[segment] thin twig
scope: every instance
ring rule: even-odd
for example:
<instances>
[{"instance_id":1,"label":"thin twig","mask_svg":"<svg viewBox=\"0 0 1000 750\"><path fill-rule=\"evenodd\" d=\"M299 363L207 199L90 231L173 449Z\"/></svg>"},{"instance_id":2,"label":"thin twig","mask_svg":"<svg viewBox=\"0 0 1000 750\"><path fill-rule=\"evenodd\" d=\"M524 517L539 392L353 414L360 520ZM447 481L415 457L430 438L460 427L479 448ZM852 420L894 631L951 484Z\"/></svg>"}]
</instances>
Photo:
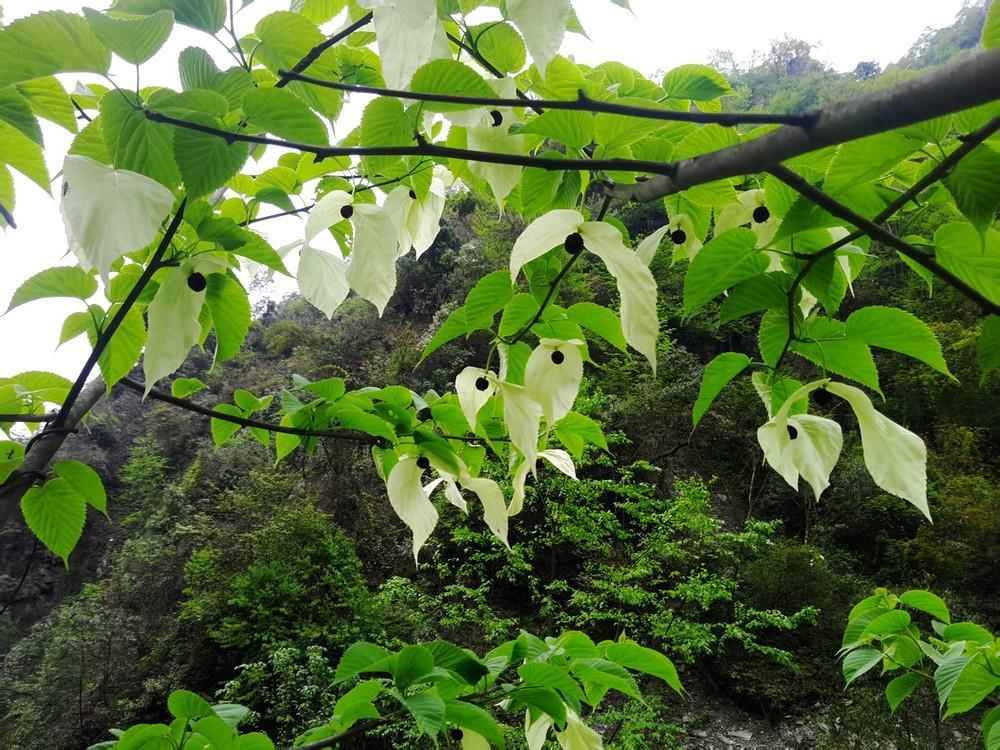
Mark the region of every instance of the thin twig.
<instances>
[{"instance_id":1,"label":"thin twig","mask_svg":"<svg viewBox=\"0 0 1000 750\"><path fill-rule=\"evenodd\" d=\"M0 423L42 423L51 422L55 420L57 416L57 412L51 412L43 414L0 414Z\"/></svg>"},{"instance_id":2,"label":"thin twig","mask_svg":"<svg viewBox=\"0 0 1000 750\"><path fill-rule=\"evenodd\" d=\"M321 54L366 25L373 19L373 14L369 12L354 23L312 48L288 73L295 74L302 73L319 58ZM282 88L288 85L292 80L283 76L279 76L279 80L275 84L275 88Z\"/></svg>"},{"instance_id":3,"label":"thin twig","mask_svg":"<svg viewBox=\"0 0 1000 750\"><path fill-rule=\"evenodd\" d=\"M852 224L869 236L896 250L930 271L957 291L981 307L984 312L1000 316L1000 304L992 300L931 258L886 229L852 210L786 167L778 165L768 170L768 172L833 215Z\"/></svg>"},{"instance_id":4,"label":"thin twig","mask_svg":"<svg viewBox=\"0 0 1000 750\"><path fill-rule=\"evenodd\" d=\"M583 90L579 91L575 100L565 100L531 99L524 96L517 98L481 97L428 93L338 82L282 71L279 75L311 85L343 91L394 97L416 101L498 107L526 107L539 106L547 110L562 110L592 113L607 113L654 120L675 121L732 126L740 124L781 124L808 127L816 118L815 114L716 113L654 109L596 100L587 96Z\"/></svg>"}]
</instances>

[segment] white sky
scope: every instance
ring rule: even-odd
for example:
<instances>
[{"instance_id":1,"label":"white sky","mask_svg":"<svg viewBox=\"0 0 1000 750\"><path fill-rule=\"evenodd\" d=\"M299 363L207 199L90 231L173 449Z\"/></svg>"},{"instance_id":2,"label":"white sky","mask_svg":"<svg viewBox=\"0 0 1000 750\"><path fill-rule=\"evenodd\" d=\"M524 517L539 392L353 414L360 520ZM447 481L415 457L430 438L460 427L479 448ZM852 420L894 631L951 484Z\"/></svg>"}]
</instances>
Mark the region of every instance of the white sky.
<instances>
[{"instance_id":1,"label":"white sky","mask_svg":"<svg viewBox=\"0 0 1000 750\"><path fill-rule=\"evenodd\" d=\"M962 5L962 0L840 0L837 4L792 0L761 0L751 3L734 0L702 0L682 3L677 0L632 0L633 15L607 0L573 0L589 39L569 34L562 51L589 65L616 59L648 75L683 63L704 62L714 49L731 50L739 60L748 59L755 50L767 50L770 40L792 35L820 46L814 54L839 70L851 70L859 60L877 60L884 65L900 58L924 29L950 25ZM15 288L42 268L75 262L66 255L66 243L56 200L15 172L17 199L15 214L18 229L0 233L0 311L4 310ZM0 377L26 370L44 369L74 378L88 353L83 337L56 350L62 322L69 313L83 309L82 303L65 300L40 300L21 307L0 318ZM221 45L205 35L179 25L169 43L143 70L143 85L177 86L176 58L183 47L197 45L209 50L223 69L232 65ZM86 5L103 7L107 0L9 0L4 5L5 22L41 10L59 9L78 12ZM49 172L56 175L71 138L65 130L43 123ZM249 32L261 15L288 7L288 0L258 0L237 17L239 33ZM287 237L299 224L282 220L257 226ZM113 69L132 85L134 69L116 60ZM77 76L63 76L64 82L71 91Z\"/></svg>"}]
</instances>

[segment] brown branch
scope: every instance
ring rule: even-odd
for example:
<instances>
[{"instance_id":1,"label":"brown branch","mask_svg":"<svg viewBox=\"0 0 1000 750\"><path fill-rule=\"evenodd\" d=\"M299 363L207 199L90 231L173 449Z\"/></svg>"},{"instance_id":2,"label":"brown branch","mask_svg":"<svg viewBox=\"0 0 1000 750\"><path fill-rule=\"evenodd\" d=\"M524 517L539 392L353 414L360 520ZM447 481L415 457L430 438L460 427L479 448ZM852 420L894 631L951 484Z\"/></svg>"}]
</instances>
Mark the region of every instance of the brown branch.
<instances>
[{"instance_id":1,"label":"brown branch","mask_svg":"<svg viewBox=\"0 0 1000 750\"><path fill-rule=\"evenodd\" d=\"M982 308L984 312L1000 316L1000 304L990 299L927 255L913 247L891 232L847 207L784 166L778 165L768 170L768 172L833 215L852 224L869 236L896 250L930 271L959 292Z\"/></svg>"},{"instance_id":2,"label":"brown branch","mask_svg":"<svg viewBox=\"0 0 1000 750\"><path fill-rule=\"evenodd\" d=\"M0 414L0 423L42 423L51 422L55 420L58 414L56 411L43 414Z\"/></svg>"},{"instance_id":3,"label":"brown branch","mask_svg":"<svg viewBox=\"0 0 1000 750\"><path fill-rule=\"evenodd\" d=\"M479 97L428 93L353 84L321 79L290 72L281 72L280 75L315 86L348 92L371 94L420 101L478 106L509 107L541 107L547 110L563 110L590 113L608 113L640 118L667 121L677 121L731 126L741 124L784 124L807 127L814 122L816 115L809 114L714 113L655 109L594 100L580 90L575 100L530 99L523 95L519 98Z\"/></svg>"},{"instance_id":4,"label":"brown branch","mask_svg":"<svg viewBox=\"0 0 1000 750\"><path fill-rule=\"evenodd\" d=\"M881 224L915 198L928 187L948 174L962 158L968 154L1000 128L1000 115L981 128L963 137L961 145L954 150L923 177L884 208L872 221L877 224ZM816 264L823 258L865 235L864 231L858 229L841 239L810 255L806 263L793 280L787 293L789 299L787 313L789 329L787 338L773 369L778 369L796 336L794 314L796 290Z\"/></svg>"},{"instance_id":5,"label":"brown branch","mask_svg":"<svg viewBox=\"0 0 1000 750\"><path fill-rule=\"evenodd\" d=\"M648 202L709 181L763 172L788 159L826 147L906 126L1000 99L1000 48L976 54L939 70L859 98L835 104L818 112L815 122L808 128L786 126L749 141L731 147L677 162L674 174L667 174L633 185L619 185L611 188L612 194L621 199Z\"/></svg>"},{"instance_id":6,"label":"brown branch","mask_svg":"<svg viewBox=\"0 0 1000 750\"><path fill-rule=\"evenodd\" d=\"M300 143L263 136L238 133L173 117L147 109L144 114L151 121L168 124L221 138L230 143L241 142L282 147L297 151L316 155L319 159L344 156L368 157L373 156L422 156L460 159L477 162L527 167L535 167L550 171L631 171L665 175L673 173L674 165L669 163L641 160L615 158L609 159L565 159L497 153L443 146L420 139L412 146L382 146L362 147L326 146Z\"/></svg>"}]
</instances>

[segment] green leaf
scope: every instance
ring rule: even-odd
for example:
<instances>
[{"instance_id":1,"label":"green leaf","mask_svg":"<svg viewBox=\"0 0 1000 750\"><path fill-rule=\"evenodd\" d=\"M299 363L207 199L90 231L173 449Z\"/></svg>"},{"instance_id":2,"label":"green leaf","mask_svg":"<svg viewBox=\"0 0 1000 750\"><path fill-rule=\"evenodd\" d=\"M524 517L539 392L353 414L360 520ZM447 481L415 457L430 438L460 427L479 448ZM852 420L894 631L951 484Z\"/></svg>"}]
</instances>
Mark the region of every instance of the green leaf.
<instances>
[{"instance_id":1,"label":"green leaf","mask_svg":"<svg viewBox=\"0 0 1000 750\"><path fill-rule=\"evenodd\" d=\"M507 693L505 697L551 717L558 726L566 725L566 705L558 693L550 688L531 686L524 686Z\"/></svg>"},{"instance_id":2,"label":"green leaf","mask_svg":"<svg viewBox=\"0 0 1000 750\"><path fill-rule=\"evenodd\" d=\"M210 424L213 441L217 447L229 441L229 439L241 429L241 425L234 422L213 417ZM213 408L216 411L230 416L239 417L243 416L241 410L237 407L230 404L219 404Z\"/></svg>"},{"instance_id":3,"label":"green leaf","mask_svg":"<svg viewBox=\"0 0 1000 750\"><path fill-rule=\"evenodd\" d=\"M788 310L787 290L792 278L784 272L773 272L751 277L732 288L720 307L720 323L727 323L750 314L766 310Z\"/></svg>"},{"instance_id":4,"label":"green leaf","mask_svg":"<svg viewBox=\"0 0 1000 750\"><path fill-rule=\"evenodd\" d=\"M891 350L910 356L947 375L951 375L942 354L941 346L932 332L924 322L911 313L900 309L880 306L870 306L858 310L851 314L846 322L846 331L848 338L857 340L869 345Z\"/></svg>"},{"instance_id":5,"label":"green leaf","mask_svg":"<svg viewBox=\"0 0 1000 750\"><path fill-rule=\"evenodd\" d=\"M125 61L137 65L144 63L155 55L168 39L173 29L174 15L168 10L163 10L142 18L131 19L113 18L90 8L84 8L84 15L98 39Z\"/></svg>"},{"instance_id":6,"label":"green leaf","mask_svg":"<svg viewBox=\"0 0 1000 750\"><path fill-rule=\"evenodd\" d=\"M984 375L992 370L1000 368L1000 316L990 315L984 321L977 344L977 356Z\"/></svg>"},{"instance_id":7,"label":"green leaf","mask_svg":"<svg viewBox=\"0 0 1000 750\"><path fill-rule=\"evenodd\" d=\"M490 673L488 668L478 659L467 651L445 641L438 640L433 642L422 644L433 654L435 666L448 670L457 674L470 685L474 685Z\"/></svg>"},{"instance_id":8,"label":"green leaf","mask_svg":"<svg viewBox=\"0 0 1000 750\"><path fill-rule=\"evenodd\" d=\"M734 285L764 271L768 264L767 256L756 249L756 236L749 229L734 229L715 237L700 250L688 268L684 283L684 311L688 315L698 310L712 299Z\"/></svg>"},{"instance_id":9,"label":"green leaf","mask_svg":"<svg viewBox=\"0 0 1000 750\"><path fill-rule=\"evenodd\" d=\"M38 116L49 120L74 133L77 131L76 112L68 95L60 82L54 77L44 77L17 84L16 88L29 104L33 112Z\"/></svg>"},{"instance_id":10,"label":"green leaf","mask_svg":"<svg viewBox=\"0 0 1000 750\"><path fill-rule=\"evenodd\" d=\"M878 374L870 349L864 342L851 338L847 334L846 324L832 319L819 317L809 320L806 330L804 340L793 341L789 349L825 369L854 380L880 392Z\"/></svg>"},{"instance_id":11,"label":"green leaf","mask_svg":"<svg viewBox=\"0 0 1000 750\"><path fill-rule=\"evenodd\" d=\"M86 516L86 503L82 496L72 488L67 480L60 478L49 480L43 487L33 486L26 492L21 501L21 509L28 527L47 548L62 559L68 569L68 558L82 534Z\"/></svg>"},{"instance_id":12,"label":"green leaf","mask_svg":"<svg viewBox=\"0 0 1000 750\"><path fill-rule=\"evenodd\" d=\"M898 676L889 682L885 689L885 697L893 713L898 707L914 690L924 679L920 674L909 672Z\"/></svg>"},{"instance_id":13,"label":"green leaf","mask_svg":"<svg viewBox=\"0 0 1000 750\"><path fill-rule=\"evenodd\" d=\"M605 658L631 670L658 677L667 683L673 690L680 695L683 691L675 665L666 656L654 650L630 641L613 642L605 641L598 645L599 650Z\"/></svg>"},{"instance_id":14,"label":"green leaf","mask_svg":"<svg viewBox=\"0 0 1000 750\"><path fill-rule=\"evenodd\" d=\"M938 664L934 674L935 687L941 706L943 707L962 674L971 661L971 657L965 654L963 643L955 643L949 649Z\"/></svg>"},{"instance_id":15,"label":"green leaf","mask_svg":"<svg viewBox=\"0 0 1000 750\"><path fill-rule=\"evenodd\" d=\"M174 135L174 157L182 176L190 198L201 197L222 186L242 168L249 155L249 146L245 143L234 142L230 146L223 138L185 128L176 128ZM188 120L212 127L218 128L223 124L216 119L202 115L191 115Z\"/></svg>"},{"instance_id":16,"label":"green leaf","mask_svg":"<svg viewBox=\"0 0 1000 750\"><path fill-rule=\"evenodd\" d=\"M665 76L661 85L669 98L692 99L698 101L712 100L724 95L733 93L729 84L723 76L712 68L704 65L690 64L678 66L669 71Z\"/></svg>"},{"instance_id":17,"label":"green leaf","mask_svg":"<svg viewBox=\"0 0 1000 750\"><path fill-rule=\"evenodd\" d=\"M297 97L286 89L268 88L254 88L244 96L243 107L246 117L251 124L282 139L309 144L327 145L329 141L327 130L320 118Z\"/></svg>"},{"instance_id":18,"label":"green leaf","mask_svg":"<svg viewBox=\"0 0 1000 750\"><path fill-rule=\"evenodd\" d=\"M860 634L859 638L863 639L869 636L873 636L881 638L890 634L904 632L911 622L911 618L908 612L904 610L894 609L878 616L871 621Z\"/></svg>"},{"instance_id":19,"label":"green leaf","mask_svg":"<svg viewBox=\"0 0 1000 750\"><path fill-rule=\"evenodd\" d=\"M229 727L236 728L241 721L249 714L249 709L239 704L227 703L220 703L212 706L213 713L225 722Z\"/></svg>"},{"instance_id":20,"label":"green leaf","mask_svg":"<svg viewBox=\"0 0 1000 750\"><path fill-rule=\"evenodd\" d=\"M180 80L184 91L208 89L213 89L215 82L222 73L208 52L198 47L187 47L180 54L178 60Z\"/></svg>"},{"instance_id":21,"label":"green leaf","mask_svg":"<svg viewBox=\"0 0 1000 750\"><path fill-rule=\"evenodd\" d=\"M982 46L987 49L991 49L1000 46L1000 3L993 1L990 6L983 30L981 40ZM992 750L988 747L987 750Z\"/></svg>"},{"instance_id":22,"label":"green leaf","mask_svg":"<svg viewBox=\"0 0 1000 750\"><path fill-rule=\"evenodd\" d=\"M105 489L99 475L90 467L78 461L62 461L53 465L52 469L56 475L67 481L71 489L81 496L85 502L107 516L107 497Z\"/></svg>"},{"instance_id":23,"label":"green leaf","mask_svg":"<svg viewBox=\"0 0 1000 750\"><path fill-rule=\"evenodd\" d=\"M935 233L934 239L936 260L943 266L994 302L1000 303L1000 232L988 230L982 238L971 224L963 223L950 223L939 228Z\"/></svg>"},{"instance_id":24,"label":"green leaf","mask_svg":"<svg viewBox=\"0 0 1000 750\"><path fill-rule=\"evenodd\" d=\"M398 689L403 692L413 684L423 681L435 667L434 657L427 648L417 645L407 645L397 654L393 668L393 678Z\"/></svg>"},{"instance_id":25,"label":"green leaf","mask_svg":"<svg viewBox=\"0 0 1000 750\"><path fill-rule=\"evenodd\" d=\"M436 695L429 692L424 692L404 697L400 700L413 717L419 727L433 737L445 728L445 705L442 699Z\"/></svg>"},{"instance_id":26,"label":"green leaf","mask_svg":"<svg viewBox=\"0 0 1000 750\"><path fill-rule=\"evenodd\" d=\"M250 327L251 319L250 303L246 292L238 281L226 274L217 273L208 275L208 284L205 300L208 307L211 312L216 339L216 362L224 362L239 353Z\"/></svg>"},{"instance_id":27,"label":"green leaf","mask_svg":"<svg viewBox=\"0 0 1000 750\"><path fill-rule=\"evenodd\" d=\"M12 87L0 91L0 119L10 124L41 147L43 142L41 129L29 103L19 92L16 88Z\"/></svg>"},{"instance_id":28,"label":"green leaf","mask_svg":"<svg viewBox=\"0 0 1000 750\"><path fill-rule=\"evenodd\" d=\"M945 623L951 623L950 613L946 604L941 598L931 592L922 590L909 590L899 596L899 602L911 608L925 612Z\"/></svg>"},{"instance_id":29,"label":"green leaf","mask_svg":"<svg viewBox=\"0 0 1000 750\"><path fill-rule=\"evenodd\" d=\"M965 640L984 645L990 644L994 640L992 634L984 628L972 622L958 622L950 625L943 630L941 635L944 640L951 641Z\"/></svg>"},{"instance_id":30,"label":"green leaf","mask_svg":"<svg viewBox=\"0 0 1000 750\"><path fill-rule=\"evenodd\" d=\"M491 745L502 749L506 746L499 726L493 717L485 710L469 703L450 700L445 703L445 719L448 724L472 731L486 739Z\"/></svg>"},{"instance_id":31,"label":"green leaf","mask_svg":"<svg viewBox=\"0 0 1000 750\"><path fill-rule=\"evenodd\" d=\"M527 134L534 134L541 135L557 140L571 148L582 148L588 145L594 140L595 128L595 117L592 113L564 110L547 110L542 115L530 118L520 132Z\"/></svg>"},{"instance_id":32,"label":"green leaf","mask_svg":"<svg viewBox=\"0 0 1000 750\"><path fill-rule=\"evenodd\" d=\"M728 352L719 355L706 365L698 397L693 408L692 415L693 426L697 426L704 414L724 387L734 378L746 369L751 362L750 358L744 354L735 352Z\"/></svg>"},{"instance_id":33,"label":"green leaf","mask_svg":"<svg viewBox=\"0 0 1000 750\"><path fill-rule=\"evenodd\" d=\"M532 662L528 661L517 668L518 674L526 685L550 688L559 692L568 705L579 714L583 696L583 692L580 686L569 674L565 669L549 662Z\"/></svg>"},{"instance_id":34,"label":"green leaf","mask_svg":"<svg viewBox=\"0 0 1000 750\"><path fill-rule=\"evenodd\" d=\"M362 146L402 146L414 144L414 129L404 110L403 105L397 98L381 97L370 102L366 107L362 116L360 132ZM403 158L395 156L365 157L365 161L371 171L380 172L387 171L394 165L403 165Z\"/></svg>"},{"instance_id":35,"label":"green leaf","mask_svg":"<svg viewBox=\"0 0 1000 750\"><path fill-rule=\"evenodd\" d=\"M163 10L172 11L178 23L212 34L222 29L227 17L227 0L116 0L112 7L114 11L144 15L151 15Z\"/></svg>"},{"instance_id":36,"label":"green leaf","mask_svg":"<svg viewBox=\"0 0 1000 750\"><path fill-rule=\"evenodd\" d=\"M97 292L97 280L77 266L49 268L39 272L20 285L12 297L7 311L31 301L45 298L68 297L85 300Z\"/></svg>"},{"instance_id":37,"label":"green leaf","mask_svg":"<svg viewBox=\"0 0 1000 750\"><path fill-rule=\"evenodd\" d=\"M345 651L338 664L335 674L336 682L342 682L348 680L377 663L385 660L392 656L390 652L380 646L362 641L354 643Z\"/></svg>"},{"instance_id":38,"label":"green leaf","mask_svg":"<svg viewBox=\"0 0 1000 750\"><path fill-rule=\"evenodd\" d=\"M174 397L179 398L184 398L208 387L200 379L193 377L188 378L178 378L171 383L171 392Z\"/></svg>"},{"instance_id":39,"label":"green leaf","mask_svg":"<svg viewBox=\"0 0 1000 750\"><path fill-rule=\"evenodd\" d=\"M23 462L25 453L24 446L20 443L8 440L0 440L0 484L6 482L13 472L18 469Z\"/></svg>"},{"instance_id":40,"label":"green leaf","mask_svg":"<svg viewBox=\"0 0 1000 750\"><path fill-rule=\"evenodd\" d=\"M615 312L603 306L588 302L583 302L572 305L567 311L568 318L599 336L621 351L626 351L627 345L622 329L621 321Z\"/></svg>"},{"instance_id":41,"label":"green leaf","mask_svg":"<svg viewBox=\"0 0 1000 750\"><path fill-rule=\"evenodd\" d=\"M524 68L527 58L527 51L523 40L513 26L505 22L490 22L469 27L469 33L478 52L504 75L515 73Z\"/></svg>"},{"instance_id":42,"label":"green leaf","mask_svg":"<svg viewBox=\"0 0 1000 750\"><path fill-rule=\"evenodd\" d=\"M183 719L197 719L202 717L215 715L211 705L197 694L186 690L175 690L168 697L167 707L172 716Z\"/></svg>"},{"instance_id":43,"label":"green leaf","mask_svg":"<svg viewBox=\"0 0 1000 750\"><path fill-rule=\"evenodd\" d=\"M582 457L585 448L587 444L595 445L604 450L608 448L606 440L599 424L592 419L581 414L571 411L561 420L557 423L555 431L556 436L569 452L578 460Z\"/></svg>"},{"instance_id":44,"label":"green leaf","mask_svg":"<svg viewBox=\"0 0 1000 750\"><path fill-rule=\"evenodd\" d=\"M874 180L889 171L904 158L916 151L920 144L896 132L886 132L845 143L839 148L829 167L823 186L826 191L832 194L837 194L863 183Z\"/></svg>"},{"instance_id":45,"label":"green leaf","mask_svg":"<svg viewBox=\"0 0 1000 750\"><path fill-rule=\"evenodd\" d=\"M960 160L943 181L963 215L975 226L980 233L984 233L996 218L997 210L1000 205L1000 184L995 177L1000 171L1000 154L986 145L980 145Z\"/></svg>"},{"instance_id":46,"label":"green leaf","mask_svg":"<svg viewBox=\"0 0 1000 750\"><path fill-rule=\"evenodd\" d=\"M409 87L411 91L424 93L457 96L487 98L496 98L496 93L477 72L465 64L449 59L437 59L423 65L414 74ZM432 102L424 102L424 108L429 111L440 112L449 112L468 109L473 105Z\"/></svg>"},{"instance_id":47,"label":"green leaf","mask_svg":"<svg viewBox=\"0 0 1000 750\"><path fill-rule=\"evenodd\" d=\"M845 686L850 684L881 662L883 655L881 651L870 648L861 648L852 651L847 654L843 662L842 669L846 684Z\"/></svg>"},{"instance_id":48,"label":"green leaf","mask_svg":"<svg viewBox=\"0 0 1000 750\"><path fill-rule=\"evenodd\" d=\"M106 73L110 66L111 52L102 44L82 17L61 11L51 11L36 14L16 20L0 30L0 90L8 85L59 73L83 71L97 73Z\"/></svg>"},{"instance_id":49,"label":"green leaf","mask_svg":"<svg viewBox=\"0 0 1000 750\"><path fill-rule=\"evenodd\" d=\"M48 193L50 193L49 176L41 147L13 126L4 121L0 121L0 165L5 163L30 179Z\"/></svg>"},{"instance_id":50,"label":"green leaf","mask_svg":"<svg viewBox=\"0 0 1000 750\"><path fill-rule=\"evenodd\" d=\"M132 370L139 358L143 347L146 342L146 328L141 309L132 306L128 311L98 361L101 372L108 390ZM96 343L96 333L91 328L87 334L92 346ZM115 305L109 310L108 319L112 318L120 308L120 305Z\"/></svg>"},{"instance_id":51,"label":"green leaf","mask_svg":"<svg viewBox=\"0 0 1000 750\"><path fill-rule=\"evenodd\" d=\"M101 129L107 151L111 157L113 166L145 175L172 189L180 182L181 176L173 157L173 134L170 127L149 121L140 109L125 98L128 94L109 93L101 101Z\"/></svg>"},{"instance_id":52,"label":"green leaf","mask_svg":"<svg viewBox=\"0 0 1000 750\"><path fill-rule=\"evenodd\" d=\"M948 706L944 718L966 712L977 706L1000 686L1000 678L987 669L985 662L986 657L980 654L969 662L956 681L948 696Z\"/></svg>"},{"instance_id":53,"label":"green leaf","mask_svg":"<svg viewBox=\"0 0 1000 750\"><path fill-rule=\"evenodd\" d=\"M630 697L639 698L640 694L634 679L624 668L613 662L605 659L593 658L589 659L574 659L569 666L571 672L583 681L590 703L595 704L608 689L614 689Z\"/></svg>"}]
</instances>

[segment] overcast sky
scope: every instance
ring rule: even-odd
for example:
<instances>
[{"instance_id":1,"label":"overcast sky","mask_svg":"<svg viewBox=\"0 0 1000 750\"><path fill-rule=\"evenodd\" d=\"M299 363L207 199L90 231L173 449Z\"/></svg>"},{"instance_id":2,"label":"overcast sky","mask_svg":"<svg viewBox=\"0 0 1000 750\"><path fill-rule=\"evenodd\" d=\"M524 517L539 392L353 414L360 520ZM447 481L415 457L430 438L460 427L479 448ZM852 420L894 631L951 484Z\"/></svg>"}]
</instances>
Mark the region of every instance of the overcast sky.
<instances>
[{"instance_id":1,"label":"overcast sky","mask_svg":"<svg viewBox=\"0 0 1000 750\"><path fill-rule=\"evenodd\" d=\"M755 50L767 50L770 40L792 35L819 46L814 55L839 70L852 70L858 61L875 60L884 65L899 59L925 28L948 26L962 6L962 0L840 0L836 3L820 3L801 0L760 0L754 3L731 0L632 0L633 14L605 0L573 0L589 38L569 34L562 50L588 65L616 59L647 74L691 62L705 62L714 49L731 50L739 60L748 59ZM0 310L4 310L15 288L42 268L74 262L66 255L66 243L56 200L15 172L17 199L15 215L19 228L0 233ZM42 300L24 306L0 318L0 377L35 369L56 371L72 379L89 353L82 338L56 349L62 322L69 313L83 309L81 302ZM210 51L222 68L231 65L222 46L206 35L178 26L171 41L153 61L143 66L143 85L177 86L176 57L185 46L198 45ZM21 0L4 4L5 22L39 10L61 9L78 12L86 5L103 7L101 0ZM50 174L57 174L71 137L61 129L43 123ZM257 0L238 17L238 32L249 32L261 15L288 7L288 0ZM276 243L298 229L295 222L280 226L267 225ZM131 84L135 72L116 59L114 68ZM64 76L70 90L78 77Z\"/></svg>"}]
</instances>

